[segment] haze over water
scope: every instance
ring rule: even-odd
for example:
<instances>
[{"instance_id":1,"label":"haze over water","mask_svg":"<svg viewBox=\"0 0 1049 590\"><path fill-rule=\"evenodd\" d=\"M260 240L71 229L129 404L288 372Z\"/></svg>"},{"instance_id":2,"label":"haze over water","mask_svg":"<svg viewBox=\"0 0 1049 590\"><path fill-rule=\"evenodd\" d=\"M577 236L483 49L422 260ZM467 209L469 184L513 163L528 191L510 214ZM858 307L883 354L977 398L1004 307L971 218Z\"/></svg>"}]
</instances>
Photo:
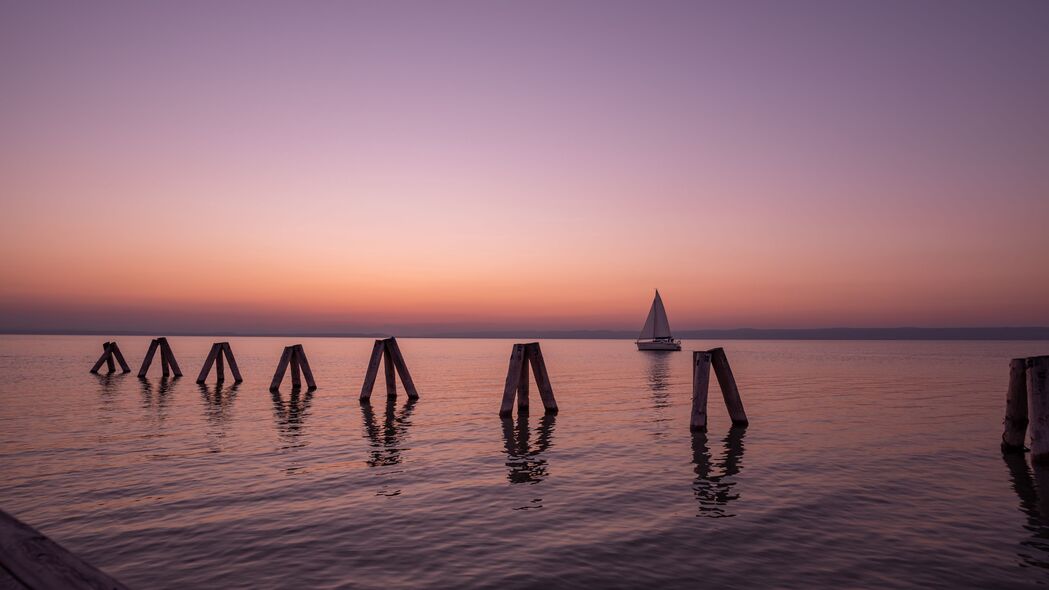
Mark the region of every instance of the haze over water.
<instances>
[{"instance_id":1,"label":"haze over water","mask_svg":"<svg viewBox=\"0 0 1049 590\"><path fill-rule=\"evenodd\" d=\"M231 338L245 382L201 387L192 382L213 338L174 338L171 345L187 377L172 381L128 375L95 376L86 372L100 352L101 337L2 336L0 340L0 505L132 587L349 587L770 587L1035 588L1049 582L1049 475L1003 459L998 449L1009 358L1045 352L1048 342L803 342L777 341L685 342L685 351L726 345L752 426L731 430L716 385L711 389L709 432L690 434L690 354L640 354L629 341L552 340L541 343L561 412L544 418L533 387L533 412L525 421L497 417L511 340L400 340L422 399L409 405L404 394L387 404L381 383L366 408L356 401L372 342L364 339L302 339L320 388L310 394L266 391L285 339ZM117 339L135 370L149 339L125 336Z\"/></svg>"}]
</instances>

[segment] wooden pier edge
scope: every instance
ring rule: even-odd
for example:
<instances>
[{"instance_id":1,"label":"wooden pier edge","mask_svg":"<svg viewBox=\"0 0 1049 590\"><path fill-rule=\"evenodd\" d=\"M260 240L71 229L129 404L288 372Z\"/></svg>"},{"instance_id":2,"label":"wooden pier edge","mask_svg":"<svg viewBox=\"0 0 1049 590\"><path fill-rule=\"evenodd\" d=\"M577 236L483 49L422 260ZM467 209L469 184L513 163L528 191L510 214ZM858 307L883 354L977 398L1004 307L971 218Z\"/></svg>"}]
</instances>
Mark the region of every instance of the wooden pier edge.
<instances>
[{"instance_id":1,"label":"wooden pier edge","mask_svg":"<svg viewBox=\"0 0 1049 590\"><path fill-rule=\"evenodd\" d=\"M43 589L63 589L126 590L126 586L67 550L38 531L0 509L0 583L5 583L4 574L19 584L13 588ZM10 584L4 584L5 589Z\"/></svg>"}]
</instances>

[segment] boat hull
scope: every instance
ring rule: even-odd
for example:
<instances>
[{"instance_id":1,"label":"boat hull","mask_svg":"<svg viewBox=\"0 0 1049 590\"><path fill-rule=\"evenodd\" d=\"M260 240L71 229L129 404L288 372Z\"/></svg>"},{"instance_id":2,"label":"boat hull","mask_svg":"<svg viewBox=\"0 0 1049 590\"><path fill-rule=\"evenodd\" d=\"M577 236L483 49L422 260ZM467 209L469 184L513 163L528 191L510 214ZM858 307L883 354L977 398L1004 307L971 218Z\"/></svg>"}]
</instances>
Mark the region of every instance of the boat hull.
<instances>
[{"instance_id":1,"label":"boat hull","mask_svg":"<svg viewBox=\"0 0 1049 590\"><path fill-rule=\"evenodd\" d=\"M673 340L675 341L636 341L637 349L640 351L681 351L681 346L680 341Z\"/></svg>"}]
</instances>

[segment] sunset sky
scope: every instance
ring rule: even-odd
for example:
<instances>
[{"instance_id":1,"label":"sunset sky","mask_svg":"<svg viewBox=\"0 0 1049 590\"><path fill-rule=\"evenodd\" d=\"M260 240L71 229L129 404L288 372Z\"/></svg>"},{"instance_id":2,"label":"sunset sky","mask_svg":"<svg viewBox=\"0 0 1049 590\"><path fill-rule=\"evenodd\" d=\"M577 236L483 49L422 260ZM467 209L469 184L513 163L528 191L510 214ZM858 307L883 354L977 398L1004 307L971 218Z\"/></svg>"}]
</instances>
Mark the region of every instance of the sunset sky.
<instances>
[{"instance_id":1,"label":"sunset sky","mask_svg":"<svg viewBox=\"0 0 1049 590\"><path fill-rule=\"evenodd\" d=\"M410 329L640 329L657 286L675 328L1049 325L1049 1L830 1L820 2L30 2L0 3L0 330L354 331Z\"/></svg>"}]
</instances>

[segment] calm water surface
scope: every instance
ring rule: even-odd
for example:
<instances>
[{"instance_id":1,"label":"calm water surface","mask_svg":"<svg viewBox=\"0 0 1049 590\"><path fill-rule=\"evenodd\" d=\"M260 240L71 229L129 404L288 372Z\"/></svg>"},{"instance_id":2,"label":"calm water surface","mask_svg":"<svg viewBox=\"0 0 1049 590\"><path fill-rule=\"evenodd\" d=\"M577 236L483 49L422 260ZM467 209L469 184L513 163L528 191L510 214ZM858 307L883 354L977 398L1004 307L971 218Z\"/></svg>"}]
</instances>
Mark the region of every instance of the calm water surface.
<instances>
[{"instance_id":1,"label":"calm water surface","mask_svg":"<svg viewBox=\"0 0 1049 590\"><path fill-rule=\"evenodd\" d=\"M401 340L401 346L422 399L386 401L381 374L370 406L357 403L372 340L301 338L320 387L314 393L266 390L286 338L231 338L245 383L199 386L193 382L211 343L210 337L170 339L186 377L162 381L157 362L149 379L88 374L105 337L3 336L0 344L0 506L131 586L144 588L627 587L1031 587L1049 584L1049 475L1018 461L1006 462L998 451L1010 357L1049 353L1047 342L805 342L771 341L685 342L685 351L725 344L752 424L747 430L732 430L715 384L711 391L709 433L690 434L690 354L642 354L626 341L554 340L542 344L561 413L544 418L533 384L532 415L505 421L497 415L511 342L498 340ZM136 372L149 338L116 337Z\"/></svg>"}]
</instances>

